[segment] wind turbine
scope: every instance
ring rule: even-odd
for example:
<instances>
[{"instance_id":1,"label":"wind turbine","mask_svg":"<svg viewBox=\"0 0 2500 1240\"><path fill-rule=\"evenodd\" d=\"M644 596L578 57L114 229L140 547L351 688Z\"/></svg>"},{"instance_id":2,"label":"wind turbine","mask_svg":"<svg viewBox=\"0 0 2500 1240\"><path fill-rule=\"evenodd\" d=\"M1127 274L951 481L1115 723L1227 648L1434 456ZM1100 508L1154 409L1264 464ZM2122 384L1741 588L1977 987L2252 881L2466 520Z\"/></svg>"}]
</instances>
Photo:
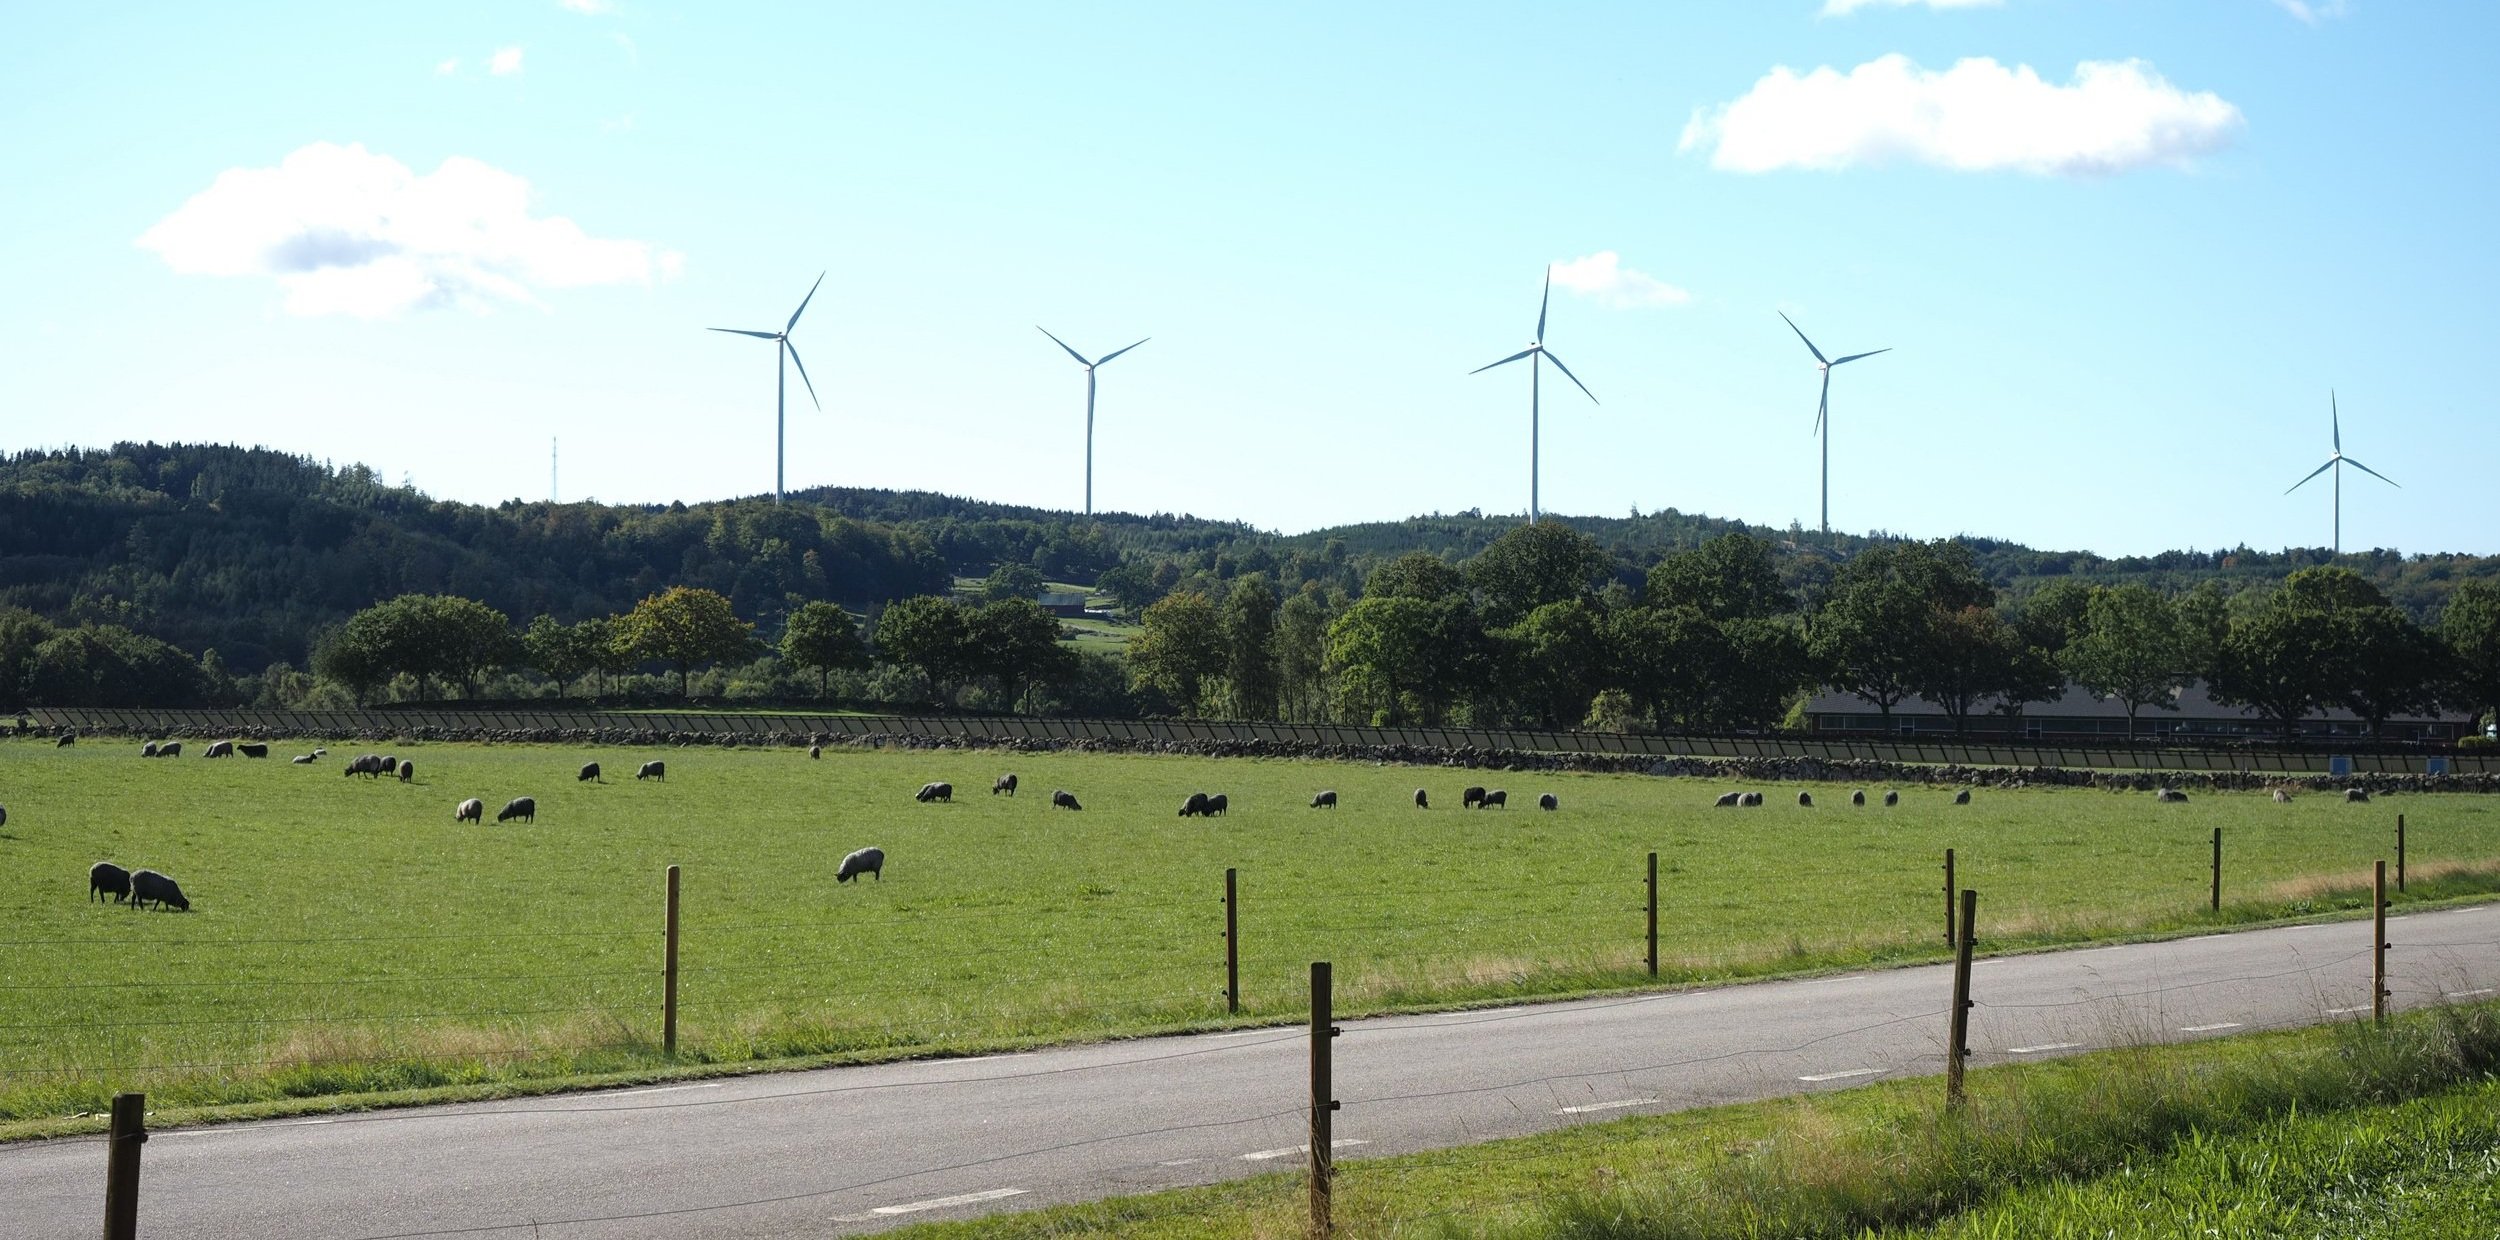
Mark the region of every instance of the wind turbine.
<instances>
[{"instance_id":1,"label":"wind turbine","mask_svg":"<svg viewBox=\"0 0 2500 1240\"><path fill-rule=\"evenodd\" d=\"M1526 349L1470 372L1476 374L1522 359L1531 360L1531 490L1530 523L1535 524L1539 519L1539 483L1540 361L1550 360L1596 405L1597 399L1568 369L1559 357L1546 348L1543 341L1550 302L1551 268L1549 264L1534 338Z\"/></svg>"},{"instance_id":2,"label":"wind turbine","mask_svg":"<svg viewBox=\"0 0 2500 1240\"><path fill-rule=\"evenodd\" d=\"M1828 503L1829 461L1828 398L1831 369L1836 366L1889 351L1891 347L1829 360L1782 311L1782 317L1814 356L1822 376L1821 393L1814 433L1822 439L1821 525L1823 534L1830 534Z\"/></svg>"},{"instance_id":3,"label":"wind turbine","mask_svg":"<svg viewBox=\"0 0 2500 1240\"><path fill-rule=\"evenodd\" d=\"M821 412L821 407L800 359L788 337L825 276L821 274L780 332L757 331L738 329L712 328L707 330L743 335L777 341L777 356L797 365L812 401ZM776 435L776 475L774 495L777 505L783 502L786 449L785 415L787 366L777 366Z\"/></svg>"},{"instance_id":4,"label":"wind turbine","mask_svg":"<svg viewBox=\"0 0 2500 1240\"><path fill-rule=\"evenodd\" d=\"M1092 455L1096 383L1095 372L1101 366L1152 339L1146 338L1097 359L1089 360L1052 334L1037 325L1037 329L1056 343L1084 368L1086 375L1085 513L1089 517L1093 515L1092 492Z\"/></svg>"},{"instance_id":5,"label":"wind turbine","mask_svg":"<svg viewBox=\"0 0 2500 1240\"><path fill-rule=\"evenodd\" d=\"M2335 395L2331 389L2330 396L2332 441L2333 449L2327 461L2285 491L2286 496L2321 473L2334 469L2333 512L2333 554L2340 555L2340 466L2348 464L2394 486L2400 486L2357 460L2343 455L2340 446L2340 414Z\"/></svg>"}]
</instances>

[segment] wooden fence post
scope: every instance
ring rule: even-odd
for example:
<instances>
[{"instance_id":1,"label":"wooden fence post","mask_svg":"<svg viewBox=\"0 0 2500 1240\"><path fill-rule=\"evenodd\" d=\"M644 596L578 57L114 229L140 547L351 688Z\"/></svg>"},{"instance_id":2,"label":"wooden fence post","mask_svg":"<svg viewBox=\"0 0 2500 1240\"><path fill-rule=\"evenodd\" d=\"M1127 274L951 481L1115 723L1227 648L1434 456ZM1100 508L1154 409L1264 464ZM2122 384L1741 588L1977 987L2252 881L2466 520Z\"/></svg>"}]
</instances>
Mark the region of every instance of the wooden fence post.
<instances>
[{"instance_id":1,"label":"wooden fence post","mask_svg":"<svg viewBox=\"0 0 2500 1240\"><path fill-rule=\"evenodd\" d=\"M1945 938L1948 947L1954 947L1956 940L1956 904L1958 897L1956 882L1956 855L1954 849L1945 849L1943 868L1944 874Z\"/></svg>"},{"instance_id":2,"label":"wooden fence post","mask_svg":"<svg viewBox=\"0 0 2500 1240\"><path fill-rule=\"evenodd\" d=\"M1332 1039L1340 1032L1333 1024L1333 989L1332 966L1329 962L1313 962L1310 967L1311 1007L1310 1026L1310 1138L1308 1172L1309 1232L1312 1240L1328 1240L1333 1234L1332 1201L1333 1179L1333 1113L1339 1104L1333 1097Z\"/></svg>"},{"instance_id":3,"label":"wooden fence post","mask_svg":"<svg viewBox=\"0 0 2500 1240\"><path fill-rule=\"evenodd\" d=\"M141 1163L141 1146L146 1142L144 1093L121 1093L114 1096L111 1110L108 1143L107 1195L103 1235L106 1240L135 1240L137 1232L138 1197Z\"/></svg>"},{"instance_id":4,"label":"wooden fence post","mask_svg":"<svg viewBox=\"0 0 2500 1240\"><path fill-rule=\"evenodd\" d=\"M680 926L680 867L673 864L667 867L665 883L665 943L664 956L663 1033L664 1053L673 1057L677 1051L678 1031L679 952Z\"/></svg>"},{"instance_id":5,"label":"wooden fence post","mask_svg":"<svg viewBox=\"0 0 2500 1240\"><path fill-rule=\"evenodd\" d=\"M1658 854L1653 851L1647 855L1647 908L1646 959L1649 976L1656 978L1659 973L1658 927Z\"/></svg>"},{"instance_id":6,"label":"wooden fence post","mask_svg":"<svg viewBox=\"0 0 2500 1240\"><path fill-rule=\"evenodd\" d=\"M2222 848L2223 832L2221 827L2215 827L2212 833L2211 890L2209 905L2211 910L2219 912L2221 904L2222 878Z\"/></svg>"},{"instance_id":7,"label":"wooden fence post","mask_svg":"<svg viewBox=\"0 0 2500 1240\"><path fill-rule=\"evenodd\" d=\"M2388 905L2386 895L2387 863L2380 859L2375 865L2373 911L2373 956L2372 1009L2374 1021L2383 1023L2388 1016L2387 1001L2392 996L2387 986L2386 956L2389 946L2386 936L2386 916Z\"/></svg>"},{"instance_id":8,"label":"wooden fence post","mask_svg":"<svg viewBox=\"0 0 2500 1240\"><path fill-rule=\"evenodd\" d=\"M1960 922L1953 976L1953 1001L1950 1016L1947 1075L1947 1103L1949 1108L1959 1108L1965 1103L1964 1082L1967 1056L1968 1015L1971 1008L1970 989L1977 891L1966 890L1960 893Z\"/></svg>"},{"instance_id":9,"label":"wooden fence post","mask_svg":"<svg viewBox=\"0 0 2500 1240\"><path fill-rule=\"evenodd\" d=\"M1225 893L1223 900L1225 911L1225 927L1223 934L1225 942L1226 996L1228 1014L1238 1013L1240 996L1238 979L1237 869L1228 867L1225 872Z\"/></svg>"}]
</instances>

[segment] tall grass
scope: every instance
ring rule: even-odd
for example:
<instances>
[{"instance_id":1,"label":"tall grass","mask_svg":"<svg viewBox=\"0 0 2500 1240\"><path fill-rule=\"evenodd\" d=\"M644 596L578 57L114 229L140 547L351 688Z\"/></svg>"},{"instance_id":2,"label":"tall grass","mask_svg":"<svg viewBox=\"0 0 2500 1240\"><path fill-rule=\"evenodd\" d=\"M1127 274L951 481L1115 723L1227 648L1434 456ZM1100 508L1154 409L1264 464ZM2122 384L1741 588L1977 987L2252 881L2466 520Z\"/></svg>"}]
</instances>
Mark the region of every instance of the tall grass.
<instances>
[{"instance_id":1,"label":"tall grass","mask_svg":"<svg viewBox=\"0 0 2500 1240\"><path fill-rule=\"evenodd\" d=\"M2092 1178L2192 1140L2248 1132L2293 1115L2390 1103L2492 1078L2500 1066L2500 1012L2484 1007L2435 1009L2382 1027L2345 1025L2333 1037L2286 1045L2272 1053L2194 1059L2147 1049L1976 1077L1966 1107L1905 1106L1858 1125L1834 1123L1824 1108L1800 1103L1774 1122L1768 1134L1720 1159L1695 1165L1633 1169L1606 1190L1566 1192L1539 1217L1489 1233L1541 1240L1818 1240L1931 1223L1970 1210L2017 1184Z\"/></svg>"}]
</instances>

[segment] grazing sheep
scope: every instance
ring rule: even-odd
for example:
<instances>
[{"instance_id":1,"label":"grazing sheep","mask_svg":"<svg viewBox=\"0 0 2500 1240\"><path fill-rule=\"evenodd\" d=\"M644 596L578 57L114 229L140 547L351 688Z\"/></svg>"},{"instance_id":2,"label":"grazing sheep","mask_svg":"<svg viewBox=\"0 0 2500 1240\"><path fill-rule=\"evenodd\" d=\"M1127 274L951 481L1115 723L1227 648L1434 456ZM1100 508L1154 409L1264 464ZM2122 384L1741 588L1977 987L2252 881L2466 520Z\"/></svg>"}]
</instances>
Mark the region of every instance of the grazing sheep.
<instances>
[{"instance_id":1,"label":"grazing sheep","mask_svg":"<svg viewBox=\"0 0 2500 1240\"><path fill-rule=\"evenodd\" d=\"M841 861L836 875L837 881L846 883L863 874L874 875L880 883L884 854L880 848L868 847L849 853Z\"/></svg>"},{"instance_id":2,"label":"grazing sheep","mask_svg":"<svg viewBox=\"0 0 2500 1240\"><path fill-rule=\"evenodd\" d=\"M932 801L946 801L951 803L952 788L951 783L941 782L932 782L923 785L915 794L915 800L924 803Z\"/></svg>"},{"instance_id":3,"label":"grazing sheep","mask_svg":"<svg viewBox=\"0 0 2500 1240\"><path fill-rule=\"evenodd\" d=\"M315 756L311 754L304 754L293 757L290 764L301 765L309 765L314 762Z\"/></svg>"},{"instance_id":4,"label":"grazing sheep","mask_svg":"<svg viewBox=\"0 0 2500 1240\"><path fill-rule=\"evenodd\" d=\"M1336 808L1338 803L1338 794L1333 790L1323 790L1314 797L1311 803L1311 808Z\"/></svg>"},{"instance_id":5,"label":"grazing sheep","mask_svg":"<svg viewBox=\"0 0 2500 1240\"><path fill-rule=\"evenodd\" d=\"M99 861L90 867L90 901L103 901L108 894L113 902L126 901L131 893L131 876L129 871L109 861Z\"/></svg>"},{"instance_id":6,"label":"grazing sheep","mask_svg":"<svg viewBox=\"0 0 2500 1240\"><path fill-rule=\"evenodd\" d=\"M2272 791L2272 801L2277 804L2290 804L2293 798L2291 793L2285 789L2277 788Z\"/></svg>"},{"instance_id":7,"label":"grazing sheep","mask_svg":"<svg viewBox=\"0 0 2500 1240\"><path fill-rule=\"evenodd\" d=\"M499 811L497 820L500 824L516 817L534 824L535 802L532 797L519 797L511 800Z\"/></svg>"},{"instance_id":8,"label":"grazing sheep","mask_svg":"<svg viewBox=\"0 0 2500 1240\"><path fill-rule=\"evenodd\" d=\"M1971 804L1971 791L1966 788L1957 792L1952 803L1958 806Z\"/></svg>"},{"instance_id":9,"label":"grazing sheep","mask_svg":"<svg viewBox=\"0 0 2500 1240\"><path fill-rule=\"evenodd\" d=\"M1481 802L1481 808L1506 808L1507 800L1506 790L1494 789L1484 793Z\"/></svg>"},{"instance_id":10,"label":"grazing sheep","mask_svg":"<svg viewBox=\"0 0 2500 1240\"><path fill-rule=\"evenodd\" d=\"M5 806L0 806L0 827L6 826L7 816Z\"/></svg>"},{"instance_id":11,"label":"grazing sheep","mask_svg":"<svg viewBox=\"0 0 2500 1240\"><path fill-rule=\"evenodd\" d=\"M1053 790L1051 801L1054 808L1064 808L1074 811L1081 811L1082 807L1075 796L1066 790Z\"/></svg>"},{"instance_id":12,"label":"grazing sheep","mask_svg":"<svg viewBox=\"0 0 2500 1240\"><path fill-rule=\"evenodd\" d=\"M992 794L997 795L1003 793L1012 797L1016 794L1018 783L1018 777L1013 772L1000 775L993 783Z\"/></svg>"},{"instance_id":13,"label":"grazing sheep","mask_svg":"<svg viewBox=\"0 0 2500 1240\"><path fill-rule=\"evenodd\" d=\"M1765 804L1765 794L1757 791L1751 791L1743 794L1741 804L1748 807L1759 807Z\"/></svg>"},{"instance_id":14,"label":"grazing sheep","mask_svg":"<svg viewBox=\"0 0 2500 1240\"><path fill-rule=\"evenodd\" d=\"M379 759L378 774L394 774L398 768L399 762L394 755L384 755Z\"/></svg>"},{"instance_id":15,"label":"grazing sheep","mask_svg":"<svg viewBox=\"0 0 2500 1240\"><path fill-rule=\"evenodd\" d=\"M63 733L56 738L56 747L67 747L75 744L76 738L75 733Z\"/></svg>"},{"instance_id":16,"label":"grazing sheep","mask_svg":"<svg viewBox=\"0 0 2500 1240\"><path fill-rule=\"evenodd\" d=\"M1190 794L1175 816L1185 818L1195 816L1204 816L1209 813L1209 797L1202 790Z\"/></svg>"},{"instance_id":17,"label":"grazing sheep","mask_svg":"<svg viewBox=\"0 0 2500 1240\"><path fill-rule=\"evenodd\" d=\"M1813 807L1813 801L1810 793L1802 791L1798 793L1797 802L1800 807L1807 808Z\"/></svg>"},{"instance_id":18,"label":"grazing sheep","mask_svg":"<svg viewBox=\"0 0 2500 1240\"><path fill-rule=\"evenodd\" d=\"M264 743L238 743L235 750L246 758L255 759L266 759L271 749Z\"/></svg>"},{"instance_id":19,"label":"grazing sheep","mask_svg":"<svg viewBox=\"0 0 2500 1240\"><path fill-rule=\"evenodd\" d=\"M152 870L142 869L130 874L130 905L135 911L153 900L161 909L169 907L186 913L191 906L174 879Z\"/></svg>"},{"instance_id":20,"label":"grazing sheep","mask_svg":"<svg viewBox=\"0 0 2500 1240\"><path fill-rule=\"evenodd\" d=\"M162 743L158 748L156 756L160 758L177 757L181 756L183 746L179 741Z\"/></svg>"},{"instance_id":21,"label":"grazing sheep","mask_svg":"<svg viewBox=\"0 0 2500 1240\"><path fill-rule=\"evenodd\" d=\"M219 740L209 744L203 754L204 758L217 758L234 756L234 742L230 740Z\"/></svg>"},{"instance_id":22,"label":"grazing sheep","mask_svg":"<svg viewBox=\"0 0 2500 1240\"><path fill-rule=\"evenodd\" d=\"M1558 797L1551 793L1543 793L1538 797L1538 807L1544 811L1557 811L1559 807Z\"/></svg>"},{"instance_id":23,"label":"grazing sheep","mask_svg":"<svg viewBox=\"0 0 2500 1240\"><path fill-rule=\"evenodd\" d=\"M2347 803L2367 803L2370 799L2370 794L2364 788L2354 787L2346 789L2345 796Z\"/></svg>"},{"instance_id":24,"label":"grazing sheep","mask_svg":"<svg viewBox=\"0 0 2500 1240\"><path fill-rule=\"evenodd\" d=\"M647 778L666 782L666 769L664 760L653 760L640 763L635 778L639 781Z\"/></svg>"},{"instance_id":25,"label":"grazing sheep","mask_svg":"<svg viewBox=\"0 0 2500 1240\"><path fill-rule=\"evenodd\" d=\"M811 745L808 755L812 760L817 759L821 759L822 753L822 747L819 745Z\"/></svg>"},{"instance_id":26,"label":"grazing sheep","mask_svg":"<svg viewBox=\"0 0 2500 1240\"><path fill-rule=\"evenodd\" d=\"M604 782L599 762L591 762L583 765L577 774L577 782Z\"/></svg>"},{"instance_id":27,"label":"grazing sheep","mask_svg":"<svg viewBox=\"0 0 2500 1240\"><path fill-rule=\"evenodd\" d=\"M1897 806L1899 798L1898 790L1887 790L1884 795L1883 800L1884 805L1888 807Z\"/></svg>"},{"instance_id":28,"label":"grazing sheep","mask_svg":"<svg viewBox=\"0 0 2500 1240\"><path fill-rule=\"evenodd\" d=\"M400 763L397 772L397 779L404 784L411 782L413 778L414 764L411 760Z\"/></svg>"},{"instance_id":29,"label":"grazing sheep","mask_svg":"<svg viewBox=\"0 0 2500 1240\"><path fill-rule=\"evenodd\" d=\"M476 822L482 824L483 801L474 797L460 801L455 811L455 822Z\"/></svg>"},{"instance_id":30,"label":"grazing sheep","mask_svg":"<svg viewBox=\"0 0 2500 1240\"><path fill-rule=\"evenodd\" d=\"M1485 799L1486 789L1481 786L1470 786L1462 791L1462 809L1469 809L1479 808Z\"/></svg>"},{"instance_id":31,"label":"grazing sheep","mask_svg":"<svg viewBox=\"0 0 2500 1240\"><path fill-rule=\"evenodd\" d=\"M1210 816L1224 814L1228 809L1228 795L1219 793L1209 796L1207 804L1207 812Z\"/></svg>"},{"instance_id":32,"label":"grazing sheep","mask_svg":"<svg viewBox=\"0 0 2500 1240\"><path fill-rule=\"evenodd\" d=\"M1714 807L1739 807L1742 802L1742 793L1732 791L1721 795L1714 801Z\"/></svg>"},{"instance_id":33,"label":"grazing sheep","mask_svg":"<svg viewBox=\"0 0 2500 1240\"><path fill-rule=\"evenodd\" d=\"M2164 787L2156 790L2156 801L2162 803L2185 803L2188 799L2187 794L2180 790Z\"/></svg>"},{"instance_id":34,"label":"grazing sheep","mask_svg":"<svg viewBox=\"0 0 2500 1240\"><path fill-rule=\"evenodd\" d=\"M142 755L143 758L152 758L156 756L158 745L152 741L143 744Z\"/></svg>"},{"instance_id":35,"label":"grazing sheep","mask_svg":"<svg viewBox=\"0 0 2500 1240\"><path fill-rule=\"evenodd\" d=\"M1414 804L1417 809L1429 809L1427 790L1418 787L1414 794Z\"/></svg>"},{"instance_id":36,"label":"grazing sheep","mask_svg":"<svg viewBox=\"0 0 2500 1240\"><path fill-rule=\"evenodd\" d=\"M1866 803L1866 793L1862 790L1857 790L1852 792L1851 803L1853 807L1863 807Z\"/></svg>"},{"instance_id":37,"label":"grazing sheep","mask_svg":"<svg viewBox=\"0 0 2500 1240\"><path fill-rule=\"evenodd\" d=\"M380 771L380 756L368 754L352 758L343 767L343 777L362 774L378 778Z\"/></svg>"}]
</instances>

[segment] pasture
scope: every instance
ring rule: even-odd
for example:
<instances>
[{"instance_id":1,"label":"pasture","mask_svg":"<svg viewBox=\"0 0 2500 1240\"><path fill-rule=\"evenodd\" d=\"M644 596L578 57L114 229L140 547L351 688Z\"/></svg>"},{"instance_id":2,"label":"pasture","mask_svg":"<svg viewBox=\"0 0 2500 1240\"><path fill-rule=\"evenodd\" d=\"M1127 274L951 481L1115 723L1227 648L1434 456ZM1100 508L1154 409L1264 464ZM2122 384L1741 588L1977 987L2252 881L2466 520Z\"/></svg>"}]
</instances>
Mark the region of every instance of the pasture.
<instances>
[{"instance_id":1,"label":"pasture","mask_svg":"<svg viewBox=\"0 0 2500 1240\"><path fill-rule=\"evenodd\" d=\"M0 745L0 1122L94 1112L115 1089L146 1088L159 1108L570 1077L659 1066L663 869L682 865L681 1064L957 1050L1292 1017L1310 959L1336 961L1341 1013L1643 986L1644 854L1660 853L1662 977L1670 983L1941 957L1943 849L1958 849L1962 884L1982 891L1981 940L1993 950L2366 907L2369 861L2390 854L2396 813L2411 823L2412 900L2500 891L2500 817L2485 798L2412 796L2350 806L2331 796L2196 795L2185 805L2086 790L1981 791L1959 808L1947 789L1904 786L1899 808L1850 808L1845 786L1761 787L1763 808L1714 809L1727 784L1637 776L1470 771L1344 763L954 750L646 749L472 744L340 745L311 767L286 763L311 743L276 744L269 760L140 759L138 744L91 738L65 750L31 740ZM187 915L87 902L86 867L103 859L174 875L194 905ZM1223 872L1239 868L1243 1010L1229 1017L1224 999ZM416 761L413 783L341 776L346 758L369 749ZM832 881L842 854L872 844L888 854L883 880ZM2210 830L2226 830L2225 910L2206 912ZM1232 810L1208 821L1173 816L1192 790L1228 794ZM1473 782L1508 790L1507 810L1461 811L1458 793ZM538 799L536 823L495 824L495 808L519 794ZM953 803L915 804L914 788L951 780ZM485 825L454 823L454 804L484 799ZM666 760L668 782L636 783L638 762ZM991 796L993 775L1019 773L1021 796ZM1075 791L1083 812L1051 809L1053 788ZM607 782L575 783L575 767L595 759ZM1335 811L1306 807L1322 788L1341 794Z\"/></svg>"}]
</instances>

